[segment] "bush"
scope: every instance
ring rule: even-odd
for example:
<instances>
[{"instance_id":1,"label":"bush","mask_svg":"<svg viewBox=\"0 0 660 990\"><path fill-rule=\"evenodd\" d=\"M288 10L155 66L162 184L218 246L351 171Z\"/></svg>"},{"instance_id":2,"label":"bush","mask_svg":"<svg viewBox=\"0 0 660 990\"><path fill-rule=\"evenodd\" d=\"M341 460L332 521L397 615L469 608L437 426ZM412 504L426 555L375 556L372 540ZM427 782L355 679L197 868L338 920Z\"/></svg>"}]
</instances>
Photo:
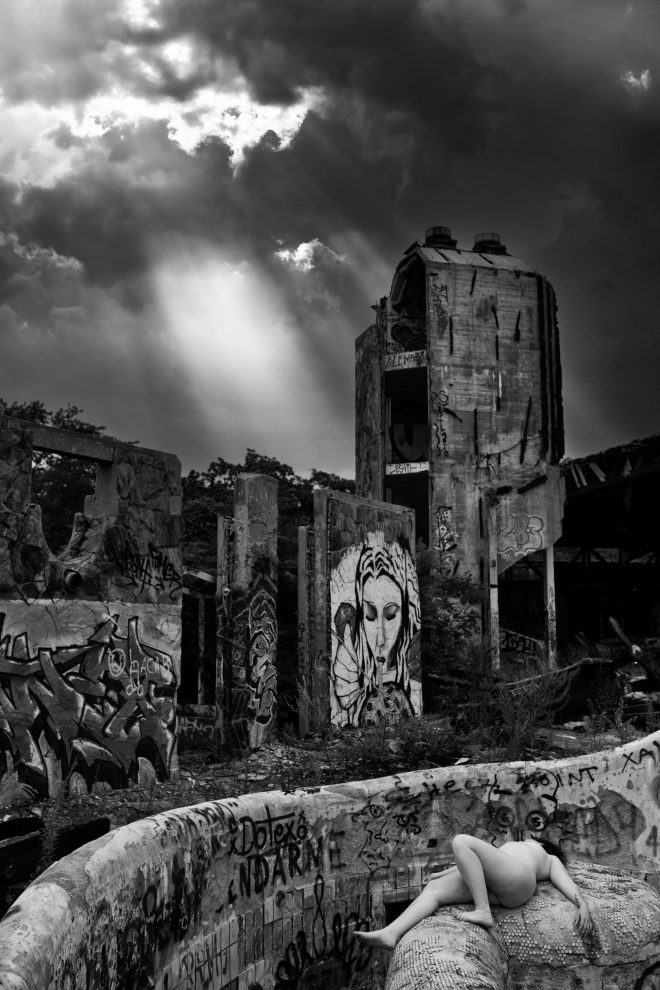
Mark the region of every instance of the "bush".
<instances>
[{"instance_id":1,"label":"bush","mask_svg":"<svg viewBox=\"0 0 660 990\"><path fill-rule=\"evenodd\" d=\"M469 653L474 649L480 625L479 618L480 590L470 579L451 574L442 565L440 554L420 542L417 547L417 566L419 583L422 629L421 659L422 663L422 682L425 711L448 713L444 700L446 679L457 675L460 681L462 668L470 663Z\"/></svg>"},{"instance_id":2,"label":"bush","mask_svg":"<svg viewBox=\"0 0 660 990\"><path fill-rule=\"evenodd\" d=\"M507 670L498 672L492 670L488 650L476 650L464 667L465 680L457 689L454 703L458 712L454 726L466 752L480 753L482 759L511 760L534 757L538 728L552 723L554 712L566 703L572 674L559 671L547 671L539 674L536 665L516 665L515 677Z\"/></svg>"}]
</instances>

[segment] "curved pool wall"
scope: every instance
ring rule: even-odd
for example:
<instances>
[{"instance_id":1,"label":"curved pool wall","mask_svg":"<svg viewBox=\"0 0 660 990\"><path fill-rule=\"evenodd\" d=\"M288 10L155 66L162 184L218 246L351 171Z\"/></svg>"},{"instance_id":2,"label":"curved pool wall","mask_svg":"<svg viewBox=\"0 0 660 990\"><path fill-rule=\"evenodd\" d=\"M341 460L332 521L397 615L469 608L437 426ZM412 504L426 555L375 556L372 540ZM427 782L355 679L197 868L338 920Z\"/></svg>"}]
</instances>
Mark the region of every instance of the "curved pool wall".
<instances>
[{"instance_id":1,"label":"curved pool wall","mask_svg":"<svg viewBox=\"0 0 660 990\"><path fill-rule=\"evenodd\" d=\"M352 975L363 971L367 985L378 986L383 976L383 954L370 955L359 948L353 936L355 927L380 927L396 902L407 902L419 892L426 873L451 860L451 836L466 831L495 841L542 834L562 842L570 857L632 872L657 887L660 871L657 822L660 799L660 732L626 746L554 762L493 764L435 769L293 792L268 792L206 803L153 816L114 831L49 867L17 900L0 924L0 990L105 990L231 988L345 987Z\"/></svg>"}]
</instances>

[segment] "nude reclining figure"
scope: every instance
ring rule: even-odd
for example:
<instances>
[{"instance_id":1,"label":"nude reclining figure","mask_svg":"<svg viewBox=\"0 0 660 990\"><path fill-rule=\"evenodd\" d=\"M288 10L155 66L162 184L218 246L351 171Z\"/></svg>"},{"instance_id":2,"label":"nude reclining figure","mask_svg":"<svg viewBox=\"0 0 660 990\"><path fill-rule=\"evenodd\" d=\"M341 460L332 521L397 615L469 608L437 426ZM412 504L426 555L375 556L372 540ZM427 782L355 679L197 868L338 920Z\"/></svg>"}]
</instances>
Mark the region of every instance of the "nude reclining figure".
<instances>
[{"instance_id":1,"label":"nude reclining figure","mask_svg":"<svg viewBox=\"0 0 660 990\"><path fill-rule=\"evenodd\" d=\"M540 840L508 841L497 847L483 840L467 834L459 834L451 841L456 865L445 870L431 875L422 892L396 919L384 928L373 932L355 931L355 937L370 946L393 949L401 937L422 919L431 915L441 906L474 901L474 910L455 914L458 918L489 929L494 923L490 905L494 904L509 908L520 907L533 897L537 882L548 880L577 907L576 928L583 935L591 930L592 920L588 903L566 870L561 850L554 844Z\"/></svg>"}]
</instances>

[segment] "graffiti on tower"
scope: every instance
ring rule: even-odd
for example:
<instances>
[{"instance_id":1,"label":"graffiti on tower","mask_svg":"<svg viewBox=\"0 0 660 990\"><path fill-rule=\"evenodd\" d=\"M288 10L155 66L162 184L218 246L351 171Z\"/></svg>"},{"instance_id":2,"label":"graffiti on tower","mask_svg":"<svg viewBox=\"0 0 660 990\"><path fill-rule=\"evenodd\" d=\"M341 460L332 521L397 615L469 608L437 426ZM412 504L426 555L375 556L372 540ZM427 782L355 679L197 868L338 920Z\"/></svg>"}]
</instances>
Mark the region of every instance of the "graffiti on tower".
<instances>
[{"instance_id":1,"label":"graffiti on tower","mask_svg":"<svg viewBox=\"0 0 660 990\"><path fill-rule=\"evenodd\" d=\"M498 552L506 561L512 561L525 556L530 553L543 548L544 544L544 521L540 516L518 513L507 518L500 528L497 535L497 546Z\"/></svg>"}]
</instances>

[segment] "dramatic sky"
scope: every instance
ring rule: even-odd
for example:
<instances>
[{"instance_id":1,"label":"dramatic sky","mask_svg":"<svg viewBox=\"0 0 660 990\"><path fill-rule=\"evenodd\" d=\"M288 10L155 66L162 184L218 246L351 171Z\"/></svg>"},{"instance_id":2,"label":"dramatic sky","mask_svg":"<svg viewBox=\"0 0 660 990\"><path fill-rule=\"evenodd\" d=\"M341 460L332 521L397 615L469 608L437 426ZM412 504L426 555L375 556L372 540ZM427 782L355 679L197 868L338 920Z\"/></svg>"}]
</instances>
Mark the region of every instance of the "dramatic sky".
<instances>
[{"instance_id":1,"label":"dramatic sky","mask_svg":"<svg viewBox=\"0 0 660 990\"><path fill-rule=\"evenodd\" d=\"M392 273L404 249L431 224L447 224L465 248L479 230L499 230L510 251L542 271L555 285L559 303L568 454L579 455L660 430L660 2L651 0L3 0L0 53L0 393L7 401L40 399L52 410L71 402L117 437L178 453L185 468L204 468L216 455L241 461L247 446L290 463L302 474L314 468L353 473L353 339L372 322L370 305L389 291Z\"/></svg>"}]
</instances>

